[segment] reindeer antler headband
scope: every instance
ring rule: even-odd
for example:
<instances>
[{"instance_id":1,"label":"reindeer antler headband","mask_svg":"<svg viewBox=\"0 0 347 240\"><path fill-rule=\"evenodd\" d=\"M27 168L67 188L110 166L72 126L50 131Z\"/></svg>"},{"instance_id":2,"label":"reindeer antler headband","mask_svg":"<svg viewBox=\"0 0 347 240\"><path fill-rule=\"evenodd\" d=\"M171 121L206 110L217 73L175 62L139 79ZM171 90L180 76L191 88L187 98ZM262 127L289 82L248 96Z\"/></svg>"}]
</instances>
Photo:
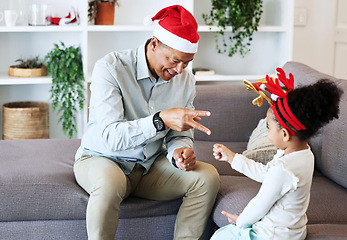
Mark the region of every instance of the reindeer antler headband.
<instances>
[{"instance_id":1,"label":"reindeer antler headband","mask_svg":"<svg viewBox=\"0 0 347 240\"><path fill-rule=\"evenodd\" d=\"M242 80L246 86L247 90L256 92L260 95L251 102L255 105L262 106L265 98L272 108L273 111L276 118L282 127L288 130L291 135L295 135L295 133L283 120L283 118L294 128L299 131L300 130L305 130L305 126L299 122L290 109L288 105L287 98L288 93L294 89L294 79L293 75L289 72L289 78L287 78L285 73L283 69L277 68L277 74L278 78L272 78L267 75L266 74L266 78L261 79L254 83L253 84L246 80ZM270 97L264 92L266 90L271 94ZM279 85L281 81L285 85L283 86Z\"/></svg>"}]
</instances>

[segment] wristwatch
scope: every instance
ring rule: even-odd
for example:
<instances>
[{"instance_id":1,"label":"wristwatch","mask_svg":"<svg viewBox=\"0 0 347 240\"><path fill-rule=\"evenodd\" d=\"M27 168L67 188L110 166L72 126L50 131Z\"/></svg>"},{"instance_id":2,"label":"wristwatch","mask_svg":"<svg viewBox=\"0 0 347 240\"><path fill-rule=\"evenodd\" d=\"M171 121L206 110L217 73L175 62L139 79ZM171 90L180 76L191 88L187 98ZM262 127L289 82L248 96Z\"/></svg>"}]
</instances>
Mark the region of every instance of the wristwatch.
<instances>
[{"instance_id":1,"label":"wristwatch","mask_svg":"<svg viewBox=\"0 0 347 240\"><path fill-rule=\"evenodd\" d=\"M158 113L154 114L153 119L153 124L155 128L156 130L157 128L157 132L159 132L165 130L165 124L163 120L163 118L162 120L160 116L159 118L159 113L161 112L156 112Z\"/></svg>"},{"instance_id":2,"label":"wristwatch","mask_svg":"<svg viewBox=\"0 0 347 240\"><path fill-rule=\"evenodd\" d=\"M165 130L165 125L164 121L160 118L159 114L161 113L159 112L157 112L153 117L153 123L157 131L158 133L158 131L162 131Z\"/></svg>"}]
</instances>

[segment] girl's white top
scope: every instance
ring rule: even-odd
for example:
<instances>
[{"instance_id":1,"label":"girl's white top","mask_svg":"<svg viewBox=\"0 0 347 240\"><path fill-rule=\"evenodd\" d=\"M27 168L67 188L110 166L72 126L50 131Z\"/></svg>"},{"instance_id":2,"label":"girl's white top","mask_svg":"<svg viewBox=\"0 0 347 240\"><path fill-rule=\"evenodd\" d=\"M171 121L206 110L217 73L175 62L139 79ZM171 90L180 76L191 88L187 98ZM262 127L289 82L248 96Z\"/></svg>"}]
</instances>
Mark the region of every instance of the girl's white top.
<instances>
[{"instance_id":1,"label":"girl's white top","mask_svg":"<svg viewBox=\"0 0 347 240\"><path fill-rule=\"evenodd\" d=\"M248 204L238 218L236 225L241 228L248 227L252 227L256 232L258 236L264 239L305 239L307 218L306 213L309 203L312 180L314 168L314 157L309 147L308 149L284 155L284 151L279 150L272 160L266 165L261 164L247 158L239 154L235 156L231 165L233 169L237 170L255 181L262 182L261 188L257 194Z\"/></svg>"}]
</instances>

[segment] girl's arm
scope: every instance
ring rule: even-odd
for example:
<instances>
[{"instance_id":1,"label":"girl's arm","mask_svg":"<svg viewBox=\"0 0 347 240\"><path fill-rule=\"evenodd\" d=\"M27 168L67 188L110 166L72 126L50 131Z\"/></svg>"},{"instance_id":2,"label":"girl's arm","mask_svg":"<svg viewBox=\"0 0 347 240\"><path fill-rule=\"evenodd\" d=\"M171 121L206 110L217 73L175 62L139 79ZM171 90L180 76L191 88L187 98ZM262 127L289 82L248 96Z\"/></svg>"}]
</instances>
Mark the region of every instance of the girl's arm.
<instances>
[{"instance_id":1,"label":"girl's arm","mask_svg":"<svg viewBox=\"0 0 347 240\"><path fill-rule=\"evenodd\" d=\"M258 182L263 182L269 168L269 166L255 161L244 156L240 154L236 154L231 165L232 168L237 171L254 180Z\"/></svg>"},{"instance_id":2,"label":"girl's arm","mask_svg":"<svg viewBox=\"0 0 347 240\"><path fill-rule=\"evenodd\" d=\"M213 154L215 158L219 161L223 161L227 162L231 164L232 168L242 173L252 179L256 181L261 182L263 181L263 176L267 173L267 169L263 164L259 163L247 158L242 155L234 153L222 144L214 144L213 147Z\"/></svg>"}]
</instances>

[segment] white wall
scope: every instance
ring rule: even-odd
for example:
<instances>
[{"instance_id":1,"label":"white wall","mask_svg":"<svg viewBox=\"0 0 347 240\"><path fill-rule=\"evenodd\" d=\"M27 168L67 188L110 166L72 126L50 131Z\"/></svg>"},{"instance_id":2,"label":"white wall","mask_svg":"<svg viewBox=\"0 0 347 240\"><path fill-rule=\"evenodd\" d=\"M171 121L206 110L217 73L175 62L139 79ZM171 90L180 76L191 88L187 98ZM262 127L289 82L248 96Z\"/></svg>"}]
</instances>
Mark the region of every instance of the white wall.
<instances>
[{"instance_id":1,"label":"white wall","mask_svg":"<svg viewBox=\"0 0 347 240\"><path fill-rule=\"evenodd\" d=\"M293 53L293 60L296 61L301 62L327 74L334 75L334 61L335 45L334 41L336 20L336 0L295 0L295 9L307 9L307 20L305 26L294 26Z\"/></svg>"}]
</instances>

